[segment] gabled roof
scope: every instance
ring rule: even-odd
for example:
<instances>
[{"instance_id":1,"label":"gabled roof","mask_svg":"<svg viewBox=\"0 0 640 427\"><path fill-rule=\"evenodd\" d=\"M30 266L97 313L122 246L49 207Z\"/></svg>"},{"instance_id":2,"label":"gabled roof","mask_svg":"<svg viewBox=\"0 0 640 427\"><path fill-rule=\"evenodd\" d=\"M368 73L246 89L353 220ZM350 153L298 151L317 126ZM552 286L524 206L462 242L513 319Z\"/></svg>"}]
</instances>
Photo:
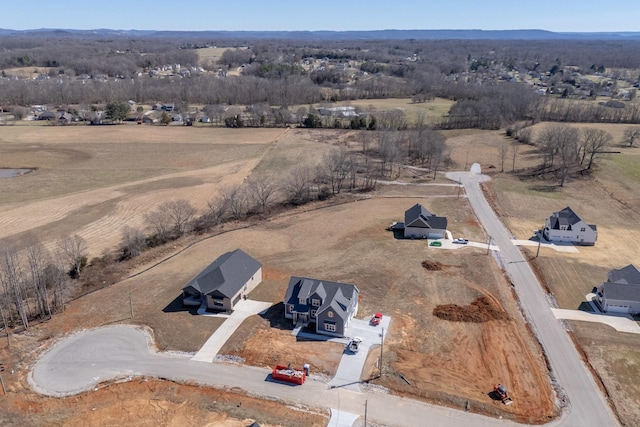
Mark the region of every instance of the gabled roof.
<instances>
[{"instance_id":1,"label":"gabled roof","mask_svg":"<svg viewBox=\"0 0 640 427\"><path fill-rule=\"evenodd\" d=\"M439 217L429 211L420 204L416 204L405 212L405 219L404 223L405 227L431 228L432 229L447 229L447 221L446 217Z\"/></svg>"},{"instance_id":2,"label":"gabled roof","mask_svg":"<svg viewBox=\"0 0 640 427\"><path fill-rule=\"evenodd\" d=\"M240 249L223 254L187 284L183 289L191 288L204 295L215 294L229 298L235 295L244 285L262 266L260 263Z\"/></svg>"},{"instance_id":3,"label":"gabled roof","mask_svg":"<svg viewBox=\"0 0 640 427\"><path fill-rule=\"evenodd\" d=\"M323 295L323 303L317 310L319 313L330 307L341 317L345 319L350 315L347 311L353 298L358 298L359 290L355 285L338 282L334 282L308 278L291 276L284 300L285 304L293 304L298 312L303 310L308 306L299 304L300 298L307 299L314 294Z\"/></svg>"},{"instance_id":4,"label":"gabled roof","mask_svg":"<svg viewBox=\"0 0 640 427\"><path fill-rule=\"evenodd\" d=\"M631 301L636 302L640 302L640 284L637 283L633 284L616 283L608 282L603 285L604 294L607 299L620 300Z\"/></svg>"},{"instance_id":5,"label":"gabled roof","mask_svg":"<svg viewBox=\"0 0 640 427\"><path fill-rule=\"evenodd\" d=\"M549 219L550 221L550 228L558 230L561 226L565 226L569 229L571 229L571 226L581 221L581 219L569 206L557 212L554 212ZM587 225L595 230L596 229L594 225Z\"/></svg>"},{"instance_id":6,"label":"gabled roof","mask_svg":"<svg viewBox=\"0 0 640 427\"><path fill-rule=\"evenodd\" d=\"M630 264L620 269L612 269L608 274L608 281L613 283L624 284L629 284L640 285L640 272L634 265Z\"/></svg>"}]
</instances>

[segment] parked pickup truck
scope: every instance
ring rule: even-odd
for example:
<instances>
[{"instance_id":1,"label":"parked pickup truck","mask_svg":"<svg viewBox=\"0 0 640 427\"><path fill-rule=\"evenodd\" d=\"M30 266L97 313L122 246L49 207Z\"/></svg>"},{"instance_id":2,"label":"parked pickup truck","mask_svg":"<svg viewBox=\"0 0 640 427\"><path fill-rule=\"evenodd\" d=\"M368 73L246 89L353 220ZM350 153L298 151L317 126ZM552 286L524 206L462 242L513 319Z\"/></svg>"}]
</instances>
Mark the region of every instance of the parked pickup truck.
<instances>
[{"instance_id":1,"label":"parked pickup truck","mask_svg":"<svg viewBox=\"0 0 640 427\"><path fill-rule=\"evenodd\" d=\"M306 379L306 375L304 370L299 370L292 368L289 366L282 366L278 365L273 368L272 375L272 379L300 385L304 384Z\"/></svg>"}]
</instances>

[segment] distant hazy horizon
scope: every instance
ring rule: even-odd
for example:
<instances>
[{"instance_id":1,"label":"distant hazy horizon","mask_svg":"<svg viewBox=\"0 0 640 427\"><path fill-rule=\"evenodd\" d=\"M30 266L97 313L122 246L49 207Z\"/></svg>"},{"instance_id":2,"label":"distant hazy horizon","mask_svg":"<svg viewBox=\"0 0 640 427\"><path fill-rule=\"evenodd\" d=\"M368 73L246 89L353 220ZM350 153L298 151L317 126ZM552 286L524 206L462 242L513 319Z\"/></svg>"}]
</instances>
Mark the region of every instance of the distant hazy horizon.
<instances>
[{"instance_id":1,"label":"distant hazy horizon","mask_svg":"<svg viewBox=\"0 0 640 427\"><path fill-rule=\"evenodd\" d=\"M302 2L290 0L250 0L191 2L172 0L114 0L98 3L81 0L68 0L58 3L47 0L30 0L29 2L3 1L0 19L0 29L29 30L42 28L87 30L100 29L126 30L223 31L355 31L392 29L401 30L544 30L556 32L638 32L640 28L637 18L640 14L640 3L627 0L610 0L606 2L591 0L567 0L550 4L542 2L518 2L511 0L451 0L447 2L430 0L367 0Z\"/></svg>"}]
</instances>

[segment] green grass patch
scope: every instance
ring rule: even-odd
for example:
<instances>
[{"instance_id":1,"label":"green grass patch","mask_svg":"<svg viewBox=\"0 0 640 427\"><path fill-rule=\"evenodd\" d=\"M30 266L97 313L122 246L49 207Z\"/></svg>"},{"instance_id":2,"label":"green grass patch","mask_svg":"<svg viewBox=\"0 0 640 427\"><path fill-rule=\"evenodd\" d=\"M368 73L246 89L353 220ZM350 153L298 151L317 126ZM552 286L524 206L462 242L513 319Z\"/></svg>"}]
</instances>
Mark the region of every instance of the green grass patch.
<instances>
[{"instance_id":1,"label":"green grass patch","mask_svg":"<svg viewBox=\"0 0 640 427\"><path fill-rule=\"evenodd\" d=\"M615 155L610 158L610 166L614 166L618 168L629 178L637 182L640 182L640 156L634 155Z\"/></svg>"},{"instance_id":2,"label":"green grass patch","mask_svg":"<svg viewBox=\"0 0 640 427\"><path fill-rule=\"evenodd\" d=\"M513 180L497 179L493 181L498 192L512 192L532 196L558 200L568 199L569 197L562 189L552 184L544 182L526 182Z\"/></svg>"}]
</instances>

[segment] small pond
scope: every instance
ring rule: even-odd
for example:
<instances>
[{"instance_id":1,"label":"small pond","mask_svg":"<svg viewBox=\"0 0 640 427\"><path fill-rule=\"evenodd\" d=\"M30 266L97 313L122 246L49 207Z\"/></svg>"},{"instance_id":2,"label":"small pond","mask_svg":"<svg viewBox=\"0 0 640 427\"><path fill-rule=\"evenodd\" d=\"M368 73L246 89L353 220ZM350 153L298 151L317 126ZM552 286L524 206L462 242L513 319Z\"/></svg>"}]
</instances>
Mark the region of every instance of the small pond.
<instances>
[{"instance_id":1,"label":"small pond","mask_svg":"<svg viewBox=\"0 0 640 427\"><path fill-rule=\"evenodd\" d=\"M0 168L0 178L10 178L20 176L33 171L35 169L16 169L4 168Z\"/></svg>"}]
</instances>

